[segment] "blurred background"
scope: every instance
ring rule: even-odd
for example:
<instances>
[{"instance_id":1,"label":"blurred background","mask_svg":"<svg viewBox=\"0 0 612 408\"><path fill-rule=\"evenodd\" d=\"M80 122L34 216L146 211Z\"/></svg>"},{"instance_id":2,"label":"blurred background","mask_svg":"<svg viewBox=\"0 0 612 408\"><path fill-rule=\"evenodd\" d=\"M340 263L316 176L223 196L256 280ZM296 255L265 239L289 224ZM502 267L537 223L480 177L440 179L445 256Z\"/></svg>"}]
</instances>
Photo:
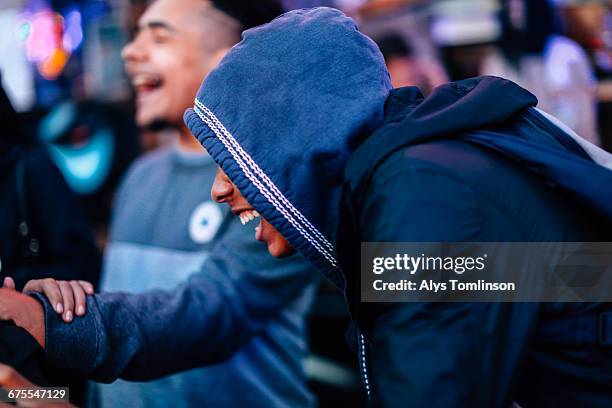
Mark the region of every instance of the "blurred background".
<instances>
[{"instance_id":1,"label":"blurred background","mask_svg":"<svg viewBox=\"0 0 612 408\"><path fill-rule=\"evenodd\" d=\"M441 83L482 74L498 75L511 79L536 94L541 108L558 117L585 138L608 150L612 149L612 24L611 0L446 0L428 1L406 0L284 0L285 9L326 5L340 8L356 19L362 30L377 41L386 59L394 86L416 85L425 93ZM148 0L1 0L0 5L0 69L3 85L13 105L24 119L29 133L47 145L53 159L80 200L97 231L101 246L113 191L124 170L138 154L172 142L173 136L162 132L139 132L133 123L133 93L124 71L120 51L130 39L138 18L146 7Z\"/></svg>"},{"instance_id":2,"label":"blurred background","mask_svg":"<svg viewBox=\"0 0 612 408\"><path fill-rule=\"evenodd\" d=\"M446 82L483 74L504 76L532 91L539 99L541 108L558 117L585 138L612 152L612 0L448 0L428 1L406 0L284 0L285 9L326 5L340 8L357 20L362 30L380 45L394 86L418 86L426 95L435 87ZM115 188L130 163L140 154L173 142L175 135L164 131L139 131L134 122L133 92L125 74L120 51L131 38L138 18L149 3L145 0L0 0L0 78L9 98L26 125L26 133L43 144L75 194L95 232L100 250L104 247L109 214ZM323 286L310 319L312 356L306 363L313 387L322 406L359 400L359 380L355 359L343 340L347 319L343 299L330 288Z\"/></svg>"}]
</instances>

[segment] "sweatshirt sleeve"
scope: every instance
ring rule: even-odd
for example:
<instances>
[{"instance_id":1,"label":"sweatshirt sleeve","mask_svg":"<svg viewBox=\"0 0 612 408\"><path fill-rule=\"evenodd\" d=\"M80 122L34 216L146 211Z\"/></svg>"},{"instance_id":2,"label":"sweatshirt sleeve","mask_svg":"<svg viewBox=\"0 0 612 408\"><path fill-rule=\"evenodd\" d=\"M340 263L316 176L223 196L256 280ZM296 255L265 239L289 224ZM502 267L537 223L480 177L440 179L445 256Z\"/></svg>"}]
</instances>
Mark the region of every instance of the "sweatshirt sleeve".
<instances>
[{"instance_id":1,"label":"sweatshirt sleeve","mask_svg":"<svg viewBox=\"0 0 612 408\"><path fill-rule=\"evenodd\" d=\"M110 382L119 377L130 380L150 380L172 373L222 361L228 358L255 334L287 304L298 296L317 279L317 275L298 254L280 261L269 255L265 247L254 239L253 234L245 234L245 227L238 222L231 222L228 231L211 252L211 256L203 263L199 272L192 275L187 282L172 290L156 290L137 295L121 293L102 293L87 298L87 314L68 324L62 322L43 296L35 295L45 306L46 350L50 366L59 367L100 382Z\"/></svg>"},{"instance_id":2,"label":"sweatshirt sleeve","mask_svg":"<svg viewBox=\"0 0 612 408\"><path fill-rule=\"evenodd\" d=\"M369 327L363 332L366 336L373 398L382 406L475 407L507 407L511 405L512 380L520 366L537 317L538 305L533 303L465 303L415 302L411 303L380 303L362 304L362 315L371 316ZM483 219L492 220L495 209L473 189L451 174L440 171L433 166L417 166L413 161L410 166L398 166L396 171L390 166L381 169L364 206L360 226L364 232L364 241L383 242L459 242L493 240ZM501 215L495 222L505 223Z\"/></svg>"}]
</instances>

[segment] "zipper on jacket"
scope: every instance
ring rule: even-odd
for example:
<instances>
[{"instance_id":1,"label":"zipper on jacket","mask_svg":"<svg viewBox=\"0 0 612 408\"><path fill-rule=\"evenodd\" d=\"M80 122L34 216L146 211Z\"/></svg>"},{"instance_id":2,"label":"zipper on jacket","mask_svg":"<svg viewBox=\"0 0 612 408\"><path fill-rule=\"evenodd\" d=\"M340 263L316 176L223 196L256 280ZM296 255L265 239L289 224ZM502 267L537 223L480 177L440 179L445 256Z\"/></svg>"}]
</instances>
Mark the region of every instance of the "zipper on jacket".
<instances>
[{"instance_id":1,"label":"zipper on jacket","mask_svg":"<svg viewBox=\"0 0 612 408\"><path fill-rule=\"evenodd\" d=\"M367 399L371 401L371 388L370 386L368 372L366 358L365 339L362 333L359 331L359 363L362 382L364 388L365 388Z\"/></svg>"}]
</instances>

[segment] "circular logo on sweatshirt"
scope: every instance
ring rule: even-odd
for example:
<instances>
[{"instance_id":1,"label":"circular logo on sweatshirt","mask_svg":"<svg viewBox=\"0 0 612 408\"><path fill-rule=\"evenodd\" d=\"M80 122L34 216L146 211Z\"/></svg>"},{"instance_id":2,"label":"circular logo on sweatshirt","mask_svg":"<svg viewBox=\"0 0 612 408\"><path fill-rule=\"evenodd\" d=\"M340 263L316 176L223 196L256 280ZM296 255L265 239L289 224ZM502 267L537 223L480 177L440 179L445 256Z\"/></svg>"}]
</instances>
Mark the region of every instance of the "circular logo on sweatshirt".
<instances>
[{"instance_id":1,"label":"circular logo on sweatshirt","mask_svg":"<svg viewBox=\"0 0 612 408\"><path fill-rule=\"evenodd\" d=\"M218 205L211 201L203 202L195 208L190 218L189 227L189 233L192 240L196 243L202 244L210 242L214 237L223 220L223 215L221 210Z\"/></svg>"}]
</instances>

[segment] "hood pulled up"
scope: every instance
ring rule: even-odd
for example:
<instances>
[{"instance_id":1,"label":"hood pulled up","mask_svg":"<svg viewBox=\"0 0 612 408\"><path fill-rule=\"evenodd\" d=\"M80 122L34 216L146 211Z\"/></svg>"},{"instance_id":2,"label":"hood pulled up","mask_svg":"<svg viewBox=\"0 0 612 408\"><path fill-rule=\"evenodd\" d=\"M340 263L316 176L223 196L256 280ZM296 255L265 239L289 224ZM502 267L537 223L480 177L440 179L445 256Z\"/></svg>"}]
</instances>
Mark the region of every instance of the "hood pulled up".
<instances>
[{"instance_id":1,"label":"hood pulled up","mask_svg":"<svg viewBox=\"0 0 612 408\"><path fill-rule=\"evenodd\" d=\"M252 206L316 267L342 290L344 285L332 244L337 222L343 169L350 155L365 137L383 123L384 105L391 88L389 77L382 55L373 41L358 31L354 22L339 11L331 8L315 8L291 11L264 25L244 32L242 41L231 49L217 68L208 75L197 94L194 107L185 113L185 123Z\"/></svg>"}]
</instances>

